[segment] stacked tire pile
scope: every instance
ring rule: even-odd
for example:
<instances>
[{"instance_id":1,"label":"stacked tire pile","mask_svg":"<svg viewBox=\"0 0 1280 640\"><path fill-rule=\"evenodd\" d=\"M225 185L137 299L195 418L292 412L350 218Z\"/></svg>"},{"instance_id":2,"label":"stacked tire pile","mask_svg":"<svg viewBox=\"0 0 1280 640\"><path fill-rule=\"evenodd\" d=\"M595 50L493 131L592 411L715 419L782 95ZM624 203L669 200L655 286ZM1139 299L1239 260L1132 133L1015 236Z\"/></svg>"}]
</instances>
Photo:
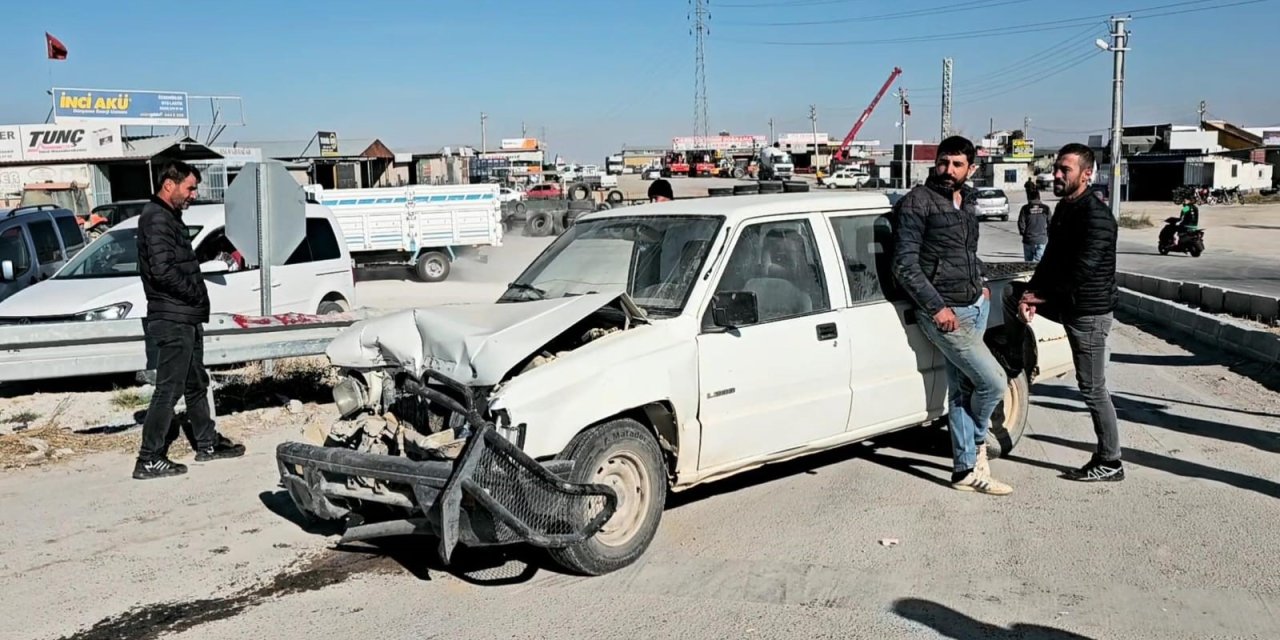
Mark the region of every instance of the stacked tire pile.
<instances>
[{"instance_id":1,"label":"stacked tire pile","mask_svg":"<svg viewBox=\"0 0 1280 640\"><path fill-rule=\"evenodd\" d=\"M566 195L565 209L554 211L541 211L531 214L526 218L524 234L529 237L544 237L561 234L567 229L572 227L576 219L589 212L607 210L619 205L625 201L624 193L616 189L610 190L600 202L596 202L591 186L581 183L576 183L567 190Z\"/></svg>"},{"instance_id":2,"label":"stacked tire pile","mask_svg":"<svg viewBox=\"0 0 1280 640\"><path fill-rule=\"evenodd\" d=\"M746 183L738 184L732 187L714 187L707 189L710 197L720 197L736 195L749 195L808 192L810 188L808 183L800 181L761 181L757 183Z\"/></svg>"}]
</instances>

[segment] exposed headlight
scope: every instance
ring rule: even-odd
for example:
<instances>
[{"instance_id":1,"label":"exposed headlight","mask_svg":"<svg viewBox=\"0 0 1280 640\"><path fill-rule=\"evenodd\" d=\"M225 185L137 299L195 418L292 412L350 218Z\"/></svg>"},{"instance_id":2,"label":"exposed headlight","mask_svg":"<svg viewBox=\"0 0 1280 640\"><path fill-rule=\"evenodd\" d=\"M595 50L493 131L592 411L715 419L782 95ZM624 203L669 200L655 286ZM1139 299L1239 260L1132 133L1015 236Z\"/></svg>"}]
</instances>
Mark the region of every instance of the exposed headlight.
<instances>
[{"instance_id":1,"label":"exposed headlight","mask_svg":"<svg viewBox=\"0 0 1280 640\"><path fill-rule=\"evenodd\" d=\"M370 401L368 391L363 382L353 377L347 377L333 387L333 395L339 414L343 418L348 418L365 409Z\"/></svg>"},{"instance_id":2,"label":"exposed headlight","mask_svg":"<svg viewBox=\"0 0 1280 640\"><path fill-rule=\"evenodd\" d=\"M115 320L123 318L128 314L132 307L131 303L127 302L123 302L81 313L77 316L79 320L90 321Z\"/></svg>"}]
</instances>

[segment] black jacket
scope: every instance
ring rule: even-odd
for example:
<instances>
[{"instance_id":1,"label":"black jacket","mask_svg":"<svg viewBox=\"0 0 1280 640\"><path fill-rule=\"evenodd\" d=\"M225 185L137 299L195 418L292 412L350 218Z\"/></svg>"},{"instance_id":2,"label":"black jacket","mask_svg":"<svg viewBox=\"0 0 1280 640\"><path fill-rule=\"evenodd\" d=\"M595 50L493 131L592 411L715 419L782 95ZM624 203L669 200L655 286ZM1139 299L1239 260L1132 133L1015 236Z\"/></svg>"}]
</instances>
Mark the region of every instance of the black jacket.
<instances>
[{"instance_id":1,"label":"black jacket","mask_svg":"<svg viewBox=\"0 0 1280 640\"><path fill-rule=\"evenodd\" d=\"M173 321L190 324L201 324L210 320L210 302L197 258L190 241L186 235L180 212L173 209L166 203L154 197L144 207L139 215L137 238L138 265L147 301L147 318Z\"/></svg>"},{"instance_id":2,"label":"black jacket","mask_svg":"<svg viewBox=\"0 0 1280 640\"><path fill-rule=\"evenodd\" d=\"M1047 242L1050 213L1048 206L1040 202L1030 202L1021 208L1018 219L1018 228L1024 244L1042 244Z\"/></svg>"},{"instance_id":3,"label":"black jacket","mask_svg":"<svg viewBox=\"0 0 1280 640\"><path fill-rule=\"evenodd\" d=\"M1056 207L1049 228L1048 243L1042 260L1038 265L1027 288L1035 292L1066 315L1075 316L1108 314L1114 310L1118 297L1116 278L1116 257L1118 226L1109 208L1098 193L1090 192L1076 201L1060 200Z\"/></svg>"},{"instance_id":4,"label":"black jacket","mask_svg":"<svg viewBox=\"0 0 1280 640\"><path fill-rule=\"evenodd\" d=\"M981 294L984 284L985 267L977 255L979 228L973 209L974 192L966 186L963 191L964 203L960 210L956 210L949 190L942 188L932 176L929 182L914 188L896 204L894 214L894 250L893 275L917 306L932 315L946 307L972 305Z\"/></svg>"}]
</instances>

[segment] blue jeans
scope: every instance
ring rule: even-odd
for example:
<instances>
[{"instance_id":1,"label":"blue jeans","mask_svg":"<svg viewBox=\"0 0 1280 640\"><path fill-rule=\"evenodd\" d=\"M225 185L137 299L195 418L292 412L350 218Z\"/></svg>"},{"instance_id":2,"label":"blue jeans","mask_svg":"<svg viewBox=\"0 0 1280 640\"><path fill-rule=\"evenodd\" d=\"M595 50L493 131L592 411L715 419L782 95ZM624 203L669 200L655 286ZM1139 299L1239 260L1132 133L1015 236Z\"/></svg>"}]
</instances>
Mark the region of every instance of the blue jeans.
<instances>
[{"instance_id":1,"label":"blue jeans","mask_svg":"<svg viewBox=\"0 0 1280 640\"><path fill-rule=\"evenodd\" d=\"M1046 247L1046 243L1023 243L1024 253L1024 260L1028 262L1041 262Z\"/></svg>"},{"instance_id":2,"label":"blue jeans","mask_svg":"<svg viewBox=\"0 0 1280 640\"><path fill-rule=\"evenodd\" d=\"M985 344L983 337L986 330L990 306L986 298L981 296L973 305L952 308L959 325L955 331L944 333L939 329L930 315L920 309L916 311L918 322L927 338L940 350L946 359L949 411L948 419L953 447L954 470L958 472L973 469L976 463L977 445L985 442L993 413L1002 400L1007 386L1007 374Z\"/></svg>"}]
</instances>

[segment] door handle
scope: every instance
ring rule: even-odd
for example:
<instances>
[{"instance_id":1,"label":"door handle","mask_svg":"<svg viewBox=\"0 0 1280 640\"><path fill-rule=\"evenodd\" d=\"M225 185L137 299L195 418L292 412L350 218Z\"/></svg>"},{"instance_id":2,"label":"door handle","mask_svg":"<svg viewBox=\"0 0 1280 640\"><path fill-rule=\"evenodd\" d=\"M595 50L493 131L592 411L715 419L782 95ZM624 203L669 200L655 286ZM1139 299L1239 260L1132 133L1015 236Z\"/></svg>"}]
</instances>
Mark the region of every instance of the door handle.
<instances>
[{"instance_id":1,"label":"door handle","mask_svg":"<svg viewBox=\"0 0 1280 640\"><path fill-rule=\"evenodd\" d=\"M817 338L820 341L832 340L838 337L837 325L834 323L825 323L816 326Z\"/></svg>"}]
</instances>

